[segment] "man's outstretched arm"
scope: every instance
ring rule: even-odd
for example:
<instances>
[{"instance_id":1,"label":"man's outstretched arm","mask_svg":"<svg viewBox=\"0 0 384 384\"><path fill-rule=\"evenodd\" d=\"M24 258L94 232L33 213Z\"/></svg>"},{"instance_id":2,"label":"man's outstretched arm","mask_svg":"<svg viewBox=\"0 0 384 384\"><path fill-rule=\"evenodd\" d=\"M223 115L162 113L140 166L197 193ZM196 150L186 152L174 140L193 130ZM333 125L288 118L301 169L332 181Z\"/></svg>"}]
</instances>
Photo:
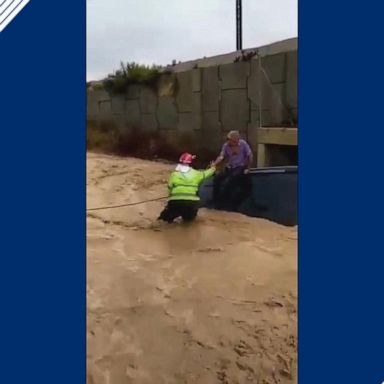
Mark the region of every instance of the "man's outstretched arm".
<instances>
[{"instance_id":1,"label":"man's outstretched arm","mask_svg":"<svg viewBox=\"0 0 384 384\"><path fill-rule=\"evenodd\" d=\"M219 155L215 161L211 163L211 166L215 167L222 163L224 161L226 157L225 148L225 144L224 144L221 151Z\"/></svg>"}]
</instances>

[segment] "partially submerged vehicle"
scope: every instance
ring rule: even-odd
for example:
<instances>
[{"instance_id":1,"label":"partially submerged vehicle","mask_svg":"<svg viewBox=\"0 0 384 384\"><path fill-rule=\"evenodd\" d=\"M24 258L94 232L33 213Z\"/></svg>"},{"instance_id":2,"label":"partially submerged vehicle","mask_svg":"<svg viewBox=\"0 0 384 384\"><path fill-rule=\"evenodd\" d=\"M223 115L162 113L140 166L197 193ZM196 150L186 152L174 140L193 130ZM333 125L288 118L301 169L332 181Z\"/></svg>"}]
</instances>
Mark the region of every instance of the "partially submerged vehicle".
<instances>
[{"instance_id":1,"label":"partially submerged vehicle","mask_svg":"<svg viewBox=\"0 0 384 384\"><path fill-rule=\"evenodd\" d=\"M297 225L297 180L298 166L288 166L284 167L253 168L247 176L251 179L252 188L240 202L234 211L253 217L257 217L267 219L286 226L293 226ZM211 208L215 208L216 205L212 198L213 192L213 177L205 181L202 185L199 192L202 207Z\"/></svg>"}]
</instances>

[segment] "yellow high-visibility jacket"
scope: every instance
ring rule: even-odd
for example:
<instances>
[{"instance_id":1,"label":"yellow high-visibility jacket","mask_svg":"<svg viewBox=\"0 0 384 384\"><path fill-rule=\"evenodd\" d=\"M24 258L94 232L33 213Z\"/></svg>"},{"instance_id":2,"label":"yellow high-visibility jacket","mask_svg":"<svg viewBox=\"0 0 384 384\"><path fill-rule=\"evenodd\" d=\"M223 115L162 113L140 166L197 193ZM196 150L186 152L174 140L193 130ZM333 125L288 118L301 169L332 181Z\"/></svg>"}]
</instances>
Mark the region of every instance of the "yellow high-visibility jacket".
<instances>
[{"instance_id":1,"label":"yellow high-visibility jacket","mask_svg":"<svg viewBox=\"0 0 384 384\"><path fill-rule=\"evenodd\" d=\"M204 171L200 171L190 168L187 172L175 171L171 174L168 184L169 194L169 200L184 200L199 201L198 190L201 183L207 178L211 176L215 173L215 168L211 168Z\"/></svg>"}]
</instances>

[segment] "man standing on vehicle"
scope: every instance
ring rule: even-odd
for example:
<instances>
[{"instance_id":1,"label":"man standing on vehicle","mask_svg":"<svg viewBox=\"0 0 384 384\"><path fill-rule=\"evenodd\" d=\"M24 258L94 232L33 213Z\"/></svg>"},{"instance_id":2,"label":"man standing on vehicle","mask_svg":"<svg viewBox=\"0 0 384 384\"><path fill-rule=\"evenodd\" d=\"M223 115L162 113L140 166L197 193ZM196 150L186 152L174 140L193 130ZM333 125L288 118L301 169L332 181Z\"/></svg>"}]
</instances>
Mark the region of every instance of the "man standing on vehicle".
<instances>
[{"instance_id":1,"label":"man standing on vehicle","mask_svg":"<svg viewBox=\"0 0 384 384\"><path fill-rule=\"evenodd\" d=\"M250 180L247 176L253 161L253 154L251 149L247 142L242 139L238 131L230 131L227 136L227 140L222 149L217 159L211 165L215 167L226 161L226 166L222 172L216 174L214 181L213 200L217 208L229 207L231 210L235 210L241 201L250 191L251 185Z\"/></svg>"}]
</instances>

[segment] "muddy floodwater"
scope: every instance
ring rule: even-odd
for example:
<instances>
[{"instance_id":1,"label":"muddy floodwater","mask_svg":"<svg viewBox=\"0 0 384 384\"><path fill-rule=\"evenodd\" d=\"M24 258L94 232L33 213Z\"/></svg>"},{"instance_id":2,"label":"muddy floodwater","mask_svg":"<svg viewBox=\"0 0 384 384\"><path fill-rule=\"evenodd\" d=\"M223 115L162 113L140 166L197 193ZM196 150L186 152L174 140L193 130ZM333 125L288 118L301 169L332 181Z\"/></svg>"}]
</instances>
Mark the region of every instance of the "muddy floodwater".
<instances>
[{"instance_id":1,"label":"muddy floodwater","mask_svg":"<svg viewBox=\"0 0 384 384\"><path fill-rule=\"evenodd\" d=\"M297 228L284 227L265 220L210 210L201 210L196 222L188 226L180 224L158 225L156 219L164 204L160 201L131 207L87 212L87 384L281 384L296 383L297 357ZM166 181L173 166L156 162L88 153L87 161L87 208L140 201L166 195Z\"/></svg>"}]
</instances>

